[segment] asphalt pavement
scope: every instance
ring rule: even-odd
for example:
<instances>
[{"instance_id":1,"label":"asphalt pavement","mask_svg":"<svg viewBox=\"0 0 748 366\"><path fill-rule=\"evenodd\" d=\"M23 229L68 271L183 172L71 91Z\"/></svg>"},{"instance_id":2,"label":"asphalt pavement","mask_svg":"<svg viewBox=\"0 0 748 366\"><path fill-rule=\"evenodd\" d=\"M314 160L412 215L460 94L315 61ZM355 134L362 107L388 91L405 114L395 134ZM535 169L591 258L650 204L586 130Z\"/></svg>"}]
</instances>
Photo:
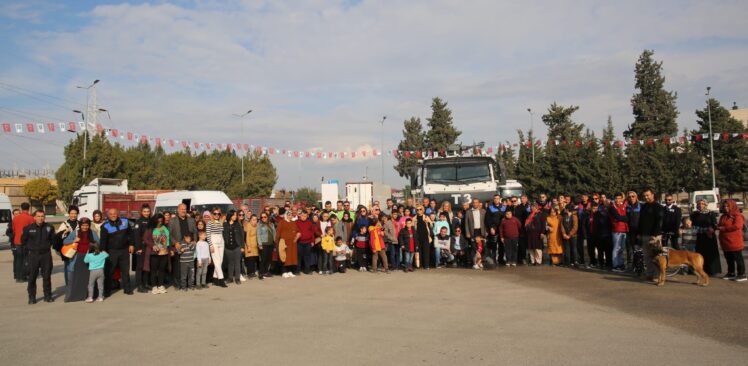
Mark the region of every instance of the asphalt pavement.
<instances>
[{"instance_id":1,"label":"asphalt pavement","mask_svg":"<svg viewBox=\"0 0 748 366\"><path fill-rule=\"evenodd\" d=\"M252 280L238 286L182 293L123 295L120 291L102 303L63 303L61 297L53 304L26 305L25 285L12 282L10 251L0 251L0 328L0 353L4 364L22 365L43 363L129 365L137 364L186 365L198 364L317 365L400 365L474 365L675 365L679 364L748 365L747 311L748 284L714 279L708 288L697 287L693 276L679 276L660 288L626 276L548 267L522 267L485 271L462 269L439 269L410 273L376 274L352 272L327 276L313 275L290 279L275 277L264 281ZM52 278L56 296L62 295L61 261L55 257L56 272Z\"/></svg>"}]
</instances>

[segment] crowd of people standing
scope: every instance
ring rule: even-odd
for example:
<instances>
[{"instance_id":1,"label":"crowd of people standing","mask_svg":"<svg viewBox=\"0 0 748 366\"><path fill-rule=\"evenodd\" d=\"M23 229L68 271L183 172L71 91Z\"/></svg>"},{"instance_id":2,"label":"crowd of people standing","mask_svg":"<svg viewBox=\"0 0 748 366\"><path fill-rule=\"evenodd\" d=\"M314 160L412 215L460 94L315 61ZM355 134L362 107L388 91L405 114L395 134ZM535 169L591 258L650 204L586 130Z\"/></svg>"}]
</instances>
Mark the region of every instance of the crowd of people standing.
<instances>
[{"instance_id":1,"label":"crowd of people standing","mask_svg":"<svg viewBox=\"0 0 748 366\"><path fill-rule=\"evenodd\" d=\"M326 202L322 208L293 205L289 201L282 207L266 207L254 214L245 204L238 210L223 212L218 208L199 213L182 204L173 212L153 213L148 204L142 207L138 218L123 218L116 209L94 213L93 219L79 218L76 206L69 207L67 220L56 228L45 222L45 213L40 210L31 213L26 202L14 214L10 230L13 240L13 271L16 282L26 283L30 304L36 303L36 281L41 273L45 301L52 302L51 274L54 251L63 261L66 301L103 301L118 287L125 294L141 293L162 294L169 288L179 291L202 290L210 284L219 287L237 285L254 278L261 280L275 276L291 278L304 274L328 275L353 270L375 273L401 270L407 272L448 267L464 267L479 270L501 266L548 265L626 272L634 271L634 252L642 250L646 279L652 281L658 271L651 262L664 246L698 252L704 257L704 271L712 277L722 273L719 251L721 246L728 268L723 278L740 282L747 281L742 254L744 218L734 200L724 200L721 205L721 216L709 211L705 201L699 201L696 210L686 217L670 194L663 205L657 202L653 190L644 190L642 202L636 192L617 193L610 199L603 194L549 197L543 193L533 202L526 196L503 198L496 194L489 203L475 199L453 208L450 201L438 202L424 197L420 203L408 198L404 204L373 202L370 207L360 206L353 210L348 201Z\"/></svg>"}]
</instances>

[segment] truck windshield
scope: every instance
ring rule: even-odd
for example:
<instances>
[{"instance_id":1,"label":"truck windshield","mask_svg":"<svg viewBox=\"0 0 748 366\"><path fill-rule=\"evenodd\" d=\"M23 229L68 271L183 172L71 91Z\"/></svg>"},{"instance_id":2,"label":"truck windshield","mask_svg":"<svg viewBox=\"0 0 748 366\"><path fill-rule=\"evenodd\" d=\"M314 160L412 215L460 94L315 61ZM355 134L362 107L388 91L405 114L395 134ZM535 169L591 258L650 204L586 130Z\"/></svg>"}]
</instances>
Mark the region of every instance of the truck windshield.
<instances>
[{"instance_id":1,"label":"truck windshield","mask_svg":"<svg viewBox=\"0 0 748 366\"><path fill-rule=\"evenodd\" d=\"M502 188L500 194L502 198L517 197L521 197L524 193L523 189L519 188Z\"/></svg>"},{"instance_id":2,"label":"truck windshield","mask_svg":"<svg viewBox=\"0 0 748 366\"><path fill-rule=\"evenodd\" d=\"M488 163L482 162L480 163L466 163L451 165L438 165L426 166L426 172L425 183L442 183L465 182L482 182L491 180L490 171Z\"/></svg>"}]
</instances>

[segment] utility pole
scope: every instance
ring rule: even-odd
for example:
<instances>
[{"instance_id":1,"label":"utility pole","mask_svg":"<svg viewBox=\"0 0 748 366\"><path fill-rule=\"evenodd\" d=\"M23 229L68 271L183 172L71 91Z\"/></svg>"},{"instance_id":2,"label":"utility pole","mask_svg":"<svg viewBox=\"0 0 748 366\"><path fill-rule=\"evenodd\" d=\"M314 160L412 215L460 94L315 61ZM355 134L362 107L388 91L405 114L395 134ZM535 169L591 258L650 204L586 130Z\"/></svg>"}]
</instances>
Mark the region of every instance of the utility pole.
<instances>
[{"instance_id":1,"label":"utility pole","mask_svg":"<svg viewBox=\"0 0 748 366\"><path fill-rule=\"evenodd\" d=\"M381 137L380 146L381 166L381 183L384 184L384 155L383 150L384 150L383 146L384 134L384 123L387 117L388 116L383 116L383 117L380 123L381 123Z\"/></svg>"},{"instance_id":2,"label":"utility pole","mask_svg":"<svg viewBox=\"0 0 748 366\"><path fill-rule=\"evenodd\" d=\"M87 89L87 97L85 113L81 115L84 120L84 127L85 125L84 135L83 166L82 176L85 180L86 174L86 159L89 124L93 122L94 128L98 122L98 118L97 116L98 112L97 99L95 85L99 83L100 79L95 79L92 84L86 87L76 86L79 89Z\"/></svg>"},{"instance_id":3,"label":"utility pole","mask_svg":"<svg viewBox=\"0 0 748 366\"><path fill-rule=\"evenodd\" d=\"M707 102L708 117L709 129L710 153L711 162L712 184L712 189L715 190L717 189L716 184L715 165L714 160L713 139L714 140L712 133L711 107L710 98L710 91L711 87L707 86L706 90Z\"/></svg>"},{"instance_id":4,"label":"utility pole","mask_svg":"<svg viewBox=\"0 0 748 366\"><path fill-rule=\"evenodd\" d=\"M253 111L250 109L245 113L240 115L238 114L234 114L232 115L241 119L241 131L242 145L244 142L244 117L248 116ZM244 160L245 156L247 153L246 149L243 154L242 156L241 154L241 180L243 186L245 182L244 165Z\"/></svg>"},{"instance_id":5,"label":"utility pole","mask_svg":"<svg viewBox=\"0 0 748 366\"><path fill-rule=\"evenodd\" d=\"M531 109L532 108L527 108L528 113L529 113L531 128L530 128L531 146L532 162L534 166L535 163L535 143L534 138L535 140L534 131L534 115Z\"/></svg>"}]
</instances>

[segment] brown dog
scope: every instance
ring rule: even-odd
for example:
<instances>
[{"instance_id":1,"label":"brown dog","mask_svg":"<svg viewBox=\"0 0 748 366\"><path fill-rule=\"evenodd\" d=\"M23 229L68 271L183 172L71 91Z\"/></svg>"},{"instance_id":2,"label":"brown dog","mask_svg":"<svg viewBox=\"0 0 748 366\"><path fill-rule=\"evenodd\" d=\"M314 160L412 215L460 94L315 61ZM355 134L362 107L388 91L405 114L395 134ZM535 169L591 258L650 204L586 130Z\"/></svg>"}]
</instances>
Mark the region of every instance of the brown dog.
<instances>
[{"instance_id":1,"label":"brown dog","mask_svg":"<svg viewBox=\"0 0 748 366\"><path fill-rule=\"evenodd\" d=\"M709 283L709 276L704 272L703 268L704 260L701 254L694 252L664 248L663 252L655 257L653 261L659 268L659 277L657 282L657 286L663 286L666 279L666 269L669 267L677 267L685 264L694 270L697 276L697 280L696 284L703 286L707 286Z\"/></svg>"}]
</instances>

